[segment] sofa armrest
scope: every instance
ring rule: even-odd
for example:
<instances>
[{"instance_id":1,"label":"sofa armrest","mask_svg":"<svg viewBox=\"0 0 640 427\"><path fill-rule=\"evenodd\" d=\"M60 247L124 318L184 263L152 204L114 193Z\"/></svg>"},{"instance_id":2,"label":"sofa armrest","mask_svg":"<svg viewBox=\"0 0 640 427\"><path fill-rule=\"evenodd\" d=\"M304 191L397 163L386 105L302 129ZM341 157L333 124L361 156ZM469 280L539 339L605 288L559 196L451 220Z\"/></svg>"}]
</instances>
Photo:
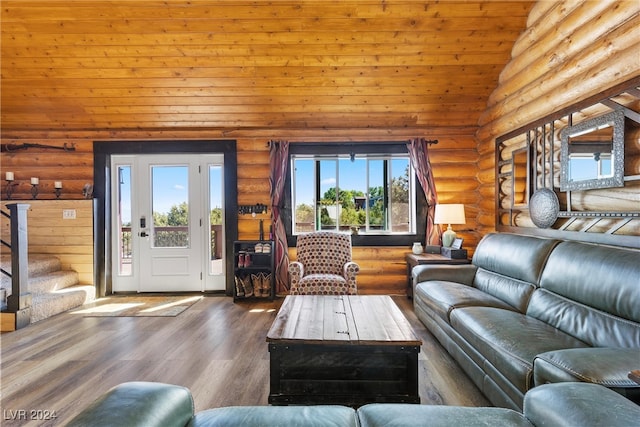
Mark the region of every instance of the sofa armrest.
<instances>
[{"instance_id":1,"label":"sofa armrest","mask_svg":"<svg viewBox=\"0 0 640 427\"><path fill-rule=\"evenodd\" d=\"M114 387L94 402L69 422L68 427L91 427L95 426L106 427L136 426L145 427L157 426L161 427L183 427L190 422L194 414L194 405L191 393L188 389L180 386L149 382L127 382Z\"/></svg>"},{"instance_id":2,"label":"sofa armrest","mask_svg":"<svg viewBox=\"0 0 640 427\"><path fill-rule=\"evenodd\" d=\"M640 407L624 397L600 385L585 383L558 383L539 386L528 391L525 396L523 410L524 416L536 426L572 427L576 426L587 427L592 426L625 427L636 425L640 419Z\"/></svg>"},{"instance_id":3,"label":"sofa armrest","mask_svg":"<svg viewBox=\"0 0 640 427\"><path fill-rule=\"evenodd\" d=\"M478 268L472 264L454 265L430 264L416 265L412 270L412 282L414 287L421 282L433 280L447 281L459 283L471 286Z\"/></svg>"},{"instance_id":4,"label":"sofa armrest","mask_svg":"<svg viewBox=\"0 0 640 427\"><path fill-rule=\"evenodd\" d=\"M599 384L611 388L635 388L640 389L640 385L631 380L628 376L629 372L640 367L640 349L628 348L603 348L592 347L588 348L575 348L550 351L539 354L534 358L534 382L536 386L548 383L569 382L578 381Z\"/></svg>"}]
</instances>

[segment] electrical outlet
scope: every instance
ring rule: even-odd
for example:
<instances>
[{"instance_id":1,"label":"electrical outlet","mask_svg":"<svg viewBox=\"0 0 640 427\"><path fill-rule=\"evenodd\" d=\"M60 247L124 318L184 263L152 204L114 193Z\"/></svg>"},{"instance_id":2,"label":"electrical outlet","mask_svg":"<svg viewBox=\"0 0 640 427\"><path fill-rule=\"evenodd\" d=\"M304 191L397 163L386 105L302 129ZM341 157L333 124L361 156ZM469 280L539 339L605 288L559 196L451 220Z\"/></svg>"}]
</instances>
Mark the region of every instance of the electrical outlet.
<instances>
[{"instance_id":1,"label":"electrical outlet","mask_svg":"<svg viewBox=\"0 0 640 427\"><path fill-rule=\"evenodd\" d=\"M64 209L62 215L63 219L76 219L76 210L74 209Z\"/></svg>"}]
</instances>

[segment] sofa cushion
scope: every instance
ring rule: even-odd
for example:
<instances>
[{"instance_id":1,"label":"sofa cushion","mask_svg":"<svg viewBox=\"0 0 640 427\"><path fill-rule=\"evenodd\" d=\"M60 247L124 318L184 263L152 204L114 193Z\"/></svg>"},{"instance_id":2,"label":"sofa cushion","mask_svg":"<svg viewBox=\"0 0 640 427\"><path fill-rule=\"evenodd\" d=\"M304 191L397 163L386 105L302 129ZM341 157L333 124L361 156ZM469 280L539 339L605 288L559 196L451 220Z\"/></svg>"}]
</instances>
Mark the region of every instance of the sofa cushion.
<instances>
[{"instance_id":1,"label":"sofa cushion","mask_svg":"<svg viewBox=\"0 0 640 427\"><path fill-rule=\"evenodd\" d=\"M542 277L540 287L569 299L628 320L640 323L640 262L640 251L572 242L563 242L554 249L549 258ZM640 348L640 341L635 345Z\"/></svg>"},{"instance_id":2,"label":"sofa cushion","mask_svg":"<svg viewBox=\"0 0 640 427\"><path fill-rule=\"evenodd\" d=\"M495 297L470 286L452 282L438 281L429 281L418 284L415 290L414 297L414 303L426 305L433 312L447 322L449 322L449 316L451 311L455 308L470 306L486 306L500 308L509 310L513 310L513 307L501 300Z\"/></svg>"},{"instance_id":3,"label":"sofa cushion","mask_svg":"<svg viewBox=\"0 0 640 427\"><path fill-rule=\"evenodd\" d=\"M524 402L524 414L531 422L537 426L570 427L581 426L585 427L590 426L624 427L637 426L640 419L640 407L629 400L610 390L599 385L586 383L558 383L544 385L534 388L525 395Z\"/></svg>"},{"instance_id":4,"label":"sofa cushion","mask_svg":"<svg viewBox=\"0 0 640 427\"><path fill-rule=\"evenodd\" d=\"M183 427L192 419L194 408L191 392L186 388L174 385L150 382L127 382L116 386L103 395L69 422L66 426L79 427L93 426L116 427L126 426L131 427L156 427Z\"/></svg>"},{"instance_id":5,"label":"sofa cushion","mask_svg":"<svg viewBox=\"0 0 640 427\"><path fill-rule=\"evenodd\" d=\"M480 408L449 406L399 404L374 404L363 405L357 410L361 427L400 427L423 426L438 427L461 426L485 426L489 427L500 426L516 426L529 427L533 426L523 415L513 410L501 408Z\"/></svg>"},{"instance_id":6,"label":"sofa cushion","mask_svg":"<svg viewBox=\"0 0 640 427\"><path fill-rule=\"evenodd\" d=\"M628 378L628 373L635 367L640 366L640 349L604 348L574 348L546 352L537 355L534 361L534 381L536 385L548 383L579 381L600 384L607 387L620 388L636 388L640 387L637 383Z\"/></svg>"},{"instance_id":7,"label":"sofa cushion","mask_svg":"<svg viewBox=\"0 0 640 427\"><path fill-rule=\"evenodd\" d=\"M517 279L521 281L535 284L539 282L543 267L552 249L559 243L557 240L512 234L502 233L492 233L485 236L478 245L473 257L473 264L482 269L493 272L497 272L503 275Z\"/></svg>"},{"instance_id":8,"label":"sofa cushion","mask_svg":"<svg viewBox=\"0 0 640 427\"><path fill-rule=\"evenodd\" d=\"M492 272L479 268L476 274L474 281L473 286L486 293L494 296L509 304L512 307L522 313L525 312L530 298L533 292L536 288L536 285L506 276L500 273Z\"/></svg>"},{"instance_id":9,"label":"sofa cushion","mask_svg":"<svg viewBox=\"0 0 640 427\"><path fill-rule=\"evenodd\" d=\"M484 356L489 363L523 393L533 386L532 381L533 362L536 355L544 352L558 349L587 347L586 344L534 318L512 311L489 307L466 307L453 310L450 316L451 325L457 332Z\"/></svg>"},{"instance_id":10,"label":"sofa cushion","mask_svg":"<svg viewBox=\"0 0 640 427\"><path fill-rule=\"evenodd\" d=\"M277 426L288 427L302 426L309 427L358 427L357 412L352 408L336 405L319 405L317 406L241 406L217 408L203 411L196 414L189 426L194 427L214 426L218 427L233 426L240 426L247 427L256 426L273 427Z\"/></svg>"},{"instance_id":11,"label":"sofa cushion","mask_svg":"<svg viewBox=\"0 0 640 427\"><path fill-rule=\"evenodd\" d=\"M537 289L532 296L527 311L527 315L542 321L595 347L607 347L640 348L640 324L630 321L576 302L551 292L545 289Z\"/></svg>"}]
</instances>

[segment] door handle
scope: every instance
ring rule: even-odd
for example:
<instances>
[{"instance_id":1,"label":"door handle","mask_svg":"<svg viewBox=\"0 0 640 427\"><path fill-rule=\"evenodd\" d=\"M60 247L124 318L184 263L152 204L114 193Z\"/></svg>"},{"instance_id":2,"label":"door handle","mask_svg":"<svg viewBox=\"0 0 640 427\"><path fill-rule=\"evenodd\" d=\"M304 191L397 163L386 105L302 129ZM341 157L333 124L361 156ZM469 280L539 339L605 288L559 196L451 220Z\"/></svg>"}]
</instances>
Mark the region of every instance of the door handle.
<instances>
[{"instance_id":1,"label":"door handle","mask_svg":"<svg viewBox=\"0 0 640 427\"><path fill-rule=\"evenodd\" d=\"M139 233L139 236L142 237L146 237L149 235L144 231L143 231Z\"/></svg>"}]
</instances>

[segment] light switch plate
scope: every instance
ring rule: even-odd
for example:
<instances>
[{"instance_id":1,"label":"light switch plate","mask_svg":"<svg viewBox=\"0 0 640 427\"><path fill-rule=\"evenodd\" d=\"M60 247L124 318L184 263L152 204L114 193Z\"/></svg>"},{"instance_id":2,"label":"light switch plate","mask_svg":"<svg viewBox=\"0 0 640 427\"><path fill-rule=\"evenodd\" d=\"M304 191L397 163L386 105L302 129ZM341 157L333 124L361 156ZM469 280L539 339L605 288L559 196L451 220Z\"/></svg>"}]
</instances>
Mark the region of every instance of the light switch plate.
<instances>
[{"instance_id":1,"label":"light switch plate","mask_svg":"<svg viewBox=\"0 0 640 427\"><path fill-rule=\"evenodd\" d=\"M67 209L63 210L63 216L62 214L63 219L76 219L76 210L74 209Z\"/></svg>"}]
</instances>

